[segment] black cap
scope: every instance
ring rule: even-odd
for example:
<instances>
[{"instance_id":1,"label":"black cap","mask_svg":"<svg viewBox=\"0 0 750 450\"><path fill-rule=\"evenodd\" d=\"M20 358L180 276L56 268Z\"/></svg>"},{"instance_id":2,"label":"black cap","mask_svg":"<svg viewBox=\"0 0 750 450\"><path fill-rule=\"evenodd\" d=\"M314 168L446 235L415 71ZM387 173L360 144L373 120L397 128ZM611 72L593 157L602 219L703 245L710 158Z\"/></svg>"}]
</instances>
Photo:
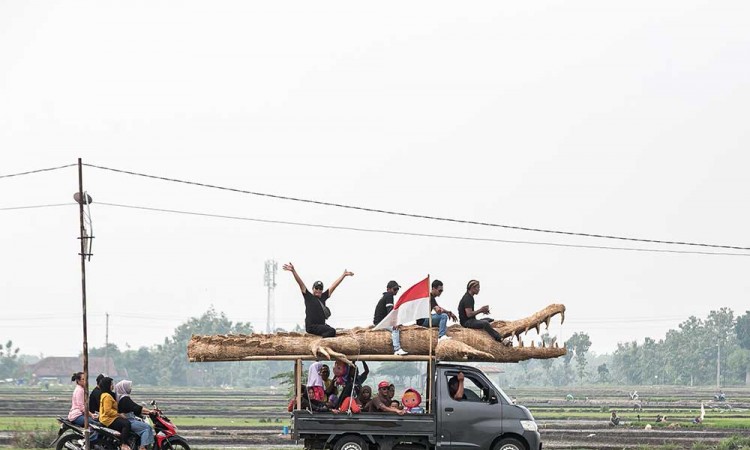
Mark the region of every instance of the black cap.
<instances>
[{"instance_id":1,"label":"black cap","mask_svg":"<svg viewBox=\"0 0 750 450\"><path fill-rule=\"evenodd\" d=\"M400 288L400 286L396 281L392 280L390 281L389 281L387 285L387 289L398 288Z\"/></svg>"},{"instance_id":2,"label":"black cap","mask_svg":"<svg viewBox=\"0 0 750 450\"><path fill-rule=\"evenodd\" d=\"M323 285L322 281L315 281L313 284L313 289L323 289Z\"/></svg>"}]
</instances>

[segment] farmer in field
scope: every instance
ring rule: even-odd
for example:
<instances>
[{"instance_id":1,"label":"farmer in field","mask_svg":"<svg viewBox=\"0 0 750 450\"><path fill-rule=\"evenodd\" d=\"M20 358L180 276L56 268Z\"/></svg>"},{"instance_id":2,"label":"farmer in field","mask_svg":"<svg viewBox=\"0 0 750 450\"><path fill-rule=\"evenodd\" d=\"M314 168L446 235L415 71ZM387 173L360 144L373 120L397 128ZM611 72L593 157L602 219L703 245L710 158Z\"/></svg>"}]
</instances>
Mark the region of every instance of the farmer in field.
<instances>
[{"instance_id":1,"label":"farmer in field","mask_svg":"<svg viewBox=\"0 0 750 450\"><path fill-rule=\"evenodd\" d=\"M291 262L282 266L283 270L290 271L293 275L301 290L305 304L305 332L324 337L336 337L336 330L332 327L326 324L326 319L331 315L330 311L326 305L326 302L345 277L354 275L352 272L345 270L341 276L333 282L327 290L323 290L323 284L320 280L313 283L313 293L309 292L305 284L298 274Z\"/></svg>"}]
</instances>

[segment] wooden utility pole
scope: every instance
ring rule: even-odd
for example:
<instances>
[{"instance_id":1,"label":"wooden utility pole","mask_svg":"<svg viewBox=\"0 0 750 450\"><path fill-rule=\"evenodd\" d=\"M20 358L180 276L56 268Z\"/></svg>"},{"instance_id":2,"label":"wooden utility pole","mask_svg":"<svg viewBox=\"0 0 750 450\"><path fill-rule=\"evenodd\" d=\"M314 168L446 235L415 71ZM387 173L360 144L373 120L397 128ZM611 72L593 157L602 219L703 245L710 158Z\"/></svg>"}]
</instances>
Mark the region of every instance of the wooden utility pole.
<instances>
[{"instance_id":1,"label":"wooden utility pole","mask_svg":"<svg viewBox=\"0 0 750 450\"><path fill-rule=\"evenodd\" d=\"M80 238L81 275L82 295L82 312L83 334L83 370L85 379L84 392L84 428L85 450L90 450L89 410L88 405L88 390L89 371L87 331L87 314L86 291L86 257L90 256L87 252L88 239L94 238L86 235L84 216L84 205L91 204L91 199L88 194L84 194L83 186L82 163L81 158L78 158L78 173L79 189L74 198L79 204Z\"/></svg>"}]
</instances>

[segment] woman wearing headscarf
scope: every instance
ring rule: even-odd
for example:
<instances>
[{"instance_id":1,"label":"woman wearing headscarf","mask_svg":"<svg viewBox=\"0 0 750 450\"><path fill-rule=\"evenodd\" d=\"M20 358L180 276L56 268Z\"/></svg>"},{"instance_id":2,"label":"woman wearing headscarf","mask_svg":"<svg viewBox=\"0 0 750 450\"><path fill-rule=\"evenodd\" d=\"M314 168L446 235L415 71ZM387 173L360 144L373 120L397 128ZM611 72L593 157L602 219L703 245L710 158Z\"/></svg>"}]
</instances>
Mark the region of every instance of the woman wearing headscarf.
<instances>
[{"instance_id":1,"label":"woman wearing headscarf","mask_svg":"<svg viewBox=\"0 0 750 450\"><path fill-rule=\"evenodd\" d=\"M146 446L153 444L154 440L154 430L150 425L136 418L136 416L140 416L144 414L150 414L152 411L135 403L130 396L132 389L132 381L128 380L122 380L115 385L115 392L118 405L118 412L124 415L130 423L131 429L134 433L138 434L140 438L140 445L139 450L145 450Z\"/></svg>"},{"instance_id":2,"label":"woman wearing headscarf","mask_svg":"<svg viewBox=\"0 0 750 450\"><path fill-rule=\"evenodd\" d=\"M120 432L122 441L121 450L132 450L127 443L130 437L131 427L130 422L126 419L119 416L117 406L116 395L112 389L113 380L109 377L105 377L100 384L101 392L99 414L99 421L105 426Z\"/></svg>"},{"instance_id":3,"label":"woman wearing headscarf","mask_svg":"<svg viewBox=\"0 0 750 450\"><path fill-rule=\"evenodd\" d=\"M68 414L68 420L79 426L84 426L84 421L85 407L84 394L85 374L82 372L77 372L71 377L71 381L75 381L76 385L71 400L71 408ZM90 420L96 418L91 412L89 412Z\"/></svg>"}]
</instances>

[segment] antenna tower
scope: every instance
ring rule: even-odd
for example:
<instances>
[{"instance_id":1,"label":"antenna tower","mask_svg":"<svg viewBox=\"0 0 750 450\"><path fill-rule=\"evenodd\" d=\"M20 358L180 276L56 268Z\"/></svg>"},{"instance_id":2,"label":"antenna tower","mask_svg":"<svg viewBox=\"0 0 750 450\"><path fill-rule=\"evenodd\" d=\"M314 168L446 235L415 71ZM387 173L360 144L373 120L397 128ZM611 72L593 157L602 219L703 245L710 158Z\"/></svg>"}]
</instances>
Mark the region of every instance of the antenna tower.
<instances>
[{"instance_id":1,"label":"antenna tower","mask_svg":"<svg viewBox=\"0 0 750 450\"><path fill-rule=\"evenodd\" d=\"M271 334L275 329L274 298L274 290L276 286L276 277L278 265L276 261L272 260L265 261L264 280L264 284L267 288L267 310L266 333Z\"/></svg>"}]
</instances>

